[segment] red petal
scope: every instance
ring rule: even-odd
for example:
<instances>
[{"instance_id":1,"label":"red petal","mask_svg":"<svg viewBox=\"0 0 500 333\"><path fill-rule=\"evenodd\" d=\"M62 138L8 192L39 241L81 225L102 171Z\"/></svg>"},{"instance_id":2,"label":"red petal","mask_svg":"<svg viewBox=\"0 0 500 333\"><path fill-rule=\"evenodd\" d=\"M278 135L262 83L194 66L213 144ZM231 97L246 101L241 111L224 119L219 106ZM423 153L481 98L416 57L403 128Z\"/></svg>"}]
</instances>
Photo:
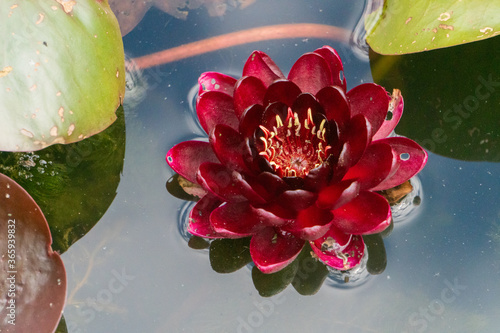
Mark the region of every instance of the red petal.
<instances>
[{"instance_id":1,"label":"red petal","mask_svg":"<svg viewBox=\"0 0 500 333\"><path fill-rule=\"evenodd\" d=\"M208 135L217 124L224 124L238 131L239 121L234 110L233 99L232 97L224 93L216 91L208 91L201 94L198 98L196 108L197 114L201 125Z\"/></svg>"},{"instance_id":2,"label":"red petal","mask_svg":"<svg viewBox=\"0 0 500 333\"><path fill-rule=\"evenodd\" d=\"M199 86L199 90L198 94L200 95L206 91L217 91L225 93L232 96L233 94L234 87L236 83L236 79L221 73L215 72L206 72L201 74L198 80Z\"/></svg>"},{"instance_id":3,"label":"red petal","mask_svg":"<svg viewBox=\"0 0 500 333\"><path fill-rule=\"evenodd\" d=\"M336 122L339 128L343 129L345 125L350 119L350 111L346 96L344 92L340 87L333 86L329 86L320 90L316 95L318 101L322 107L324 111L326 118L330 121L332 120Z\"/></svg>"},{"instance_id":4,"label":"red petal","mask_svg":"<svg viewBox=\"0 0 500 333\"><path fill-rule=\"evenodd\" d=\"M376 143L381 143L388 144L392 149L396 157L396 163L394 168L395 172L377 186L372 189L372 190L376 191L388 189L400 185L421 171L427 162L428 156L426 152L422 147L412 140L404 137L392 137L376 141Z\"/></svg>"},{"instance_id":5,"label":"red petal","mask_svg":"<svg viewBox=\"0 0 500 333\"><path fill-rule=\"evenodd\" d=\"M220 234L227 238L240 238L253 235L257 231L265 227L258 219L248 202L242 202L240 203L228 203L219 207L213 211L210 217L210 221L213 228Z\"/></svg>"},{"instance_id":6,"label":"red petal","mask_svg":"<svg viewBox=\"0 0 500 333\"><path fill-rule=\"evenodd\" d=\"M333 165L332 170L333 168L333 174L331 179L331 183L333 183L341 181L346 172L347 172L351 162L351 147L348 143L344 143L338 157L337 161L338 162Z\"/></svg>"},{"instance_id":7,"label":"red petal","mask_svg":"<svg viewBox=\"0 0 500 333\"><path fill-rule=\"evenodd\" d=\"M304 241L292 235L276 231L272 228L267 228L252 237L250 244L250 253L253 261L260 271L266 274L276 272L284 268L296 258L304 246Z\"/></svg>"},{"instance_id":8,"label":"red petal","mask_svg":"<svg viewBox=\"0 0 500 333\"><path fill-rule=\"evenodd\" d=\"M266 88L260 79L250 76L249 78L248 76L240 79L236 84L234 94L234 104L237 117L241 118L245 110L249 107L253 105L258 104L262 105L263 103L264 96L266 92Z\"/></svg>"},{"instance_id":9,"label":"red petal","mask_svg":"<svg viewBox=\"0 0 500 333\"><path fill-rule=\"evenodd\" d=\"M300 177L283 177L283 179L289 187L289 188L294 190L297 189L303 189L304 187L304 179Z\"/></svg>"},{"instance_id":10,"label":"red petal","mask_svg":"<svg viewBox=\"0 0 500 333\"><path fill-rule=\"evenodd\" d=\"M359 264L364 254L364 242L361 236L356 235L346 234L333 227L322 237L314 241L310 242L311 247L314 252L319 258L323 262L329 266L339 270L347 270L352 268Z\"/></svg>"},{"instance_id":11,"label":"red petal","mask_svg":"<svg viewBox=\"0 0 500 333\"><path fill-rule=\"evenodd\" d=\"M190 181L196 183L197 181L196 175L201 164L205 162L212 162L217 163L219 161L212 149L211 145L207 142L197 141L184 141L171 148L166 155L166 160L167 162L173 170Z\"/></svg>"},{"instance_id":12,"label":"red petal","mask_svg":"<svg viewBox=\"0 0 500 333\"><path fill-rule=\"evenodd\" d=\"M369 122L371 126L372 135L377 132L386 118L388 110L389 104L387 93L384 88L376 84L370 83L366 83L357 86L349 91L347 94L347 99L350 104L351 114L351 118L359 114L363 114Z\"/></svg>"},{"instance_id":13,"label":"red petal","mask_svg":"<svg viewBox=\"0 0 500 333\"><path fill-rule=\"evenodd\" d=\"M317 192L328 184L332 176L332 167L328 160L320 166L316 168L311 170L304 179L304 189L311 191Z\"/></svg>"},{"instance_id":14,"label":"red petal","mask_svg":"<svg viewBox=\"0 0 500 333\"><path fill-rule=\"evenodd\" d=\"M245 138L249 138L254 135L255 131L259 126L261 124L262 116L264 112L264 107L261 105L254 105L249 108L245 110L240 119L241 119L239 127L239 131Z\"/></svg>"},{"instance_id":15,"label":"red petal","mask_svg":"<svg viewBox=\"0 0 500 333\"><path fill-rule=\"evenodd\" d=\"M299 58L292 67L288 76L288 79L296 84L300 88L302 92L307 92L314 95L324 87L332 85L333 81L329 66L325 59L317 53L306 53Z\"/></svg>"},{"instance_id":16,"label":"red petal","mask_svg":"<svg viewBox=\"0 0 500 333\"><path fill-rule=\"evenodd\" d=\"M261 185L265 186L270 196L275 197L282 193L283 192L288 189L288 185L283 181L283 179L275 174L268 172L262 172L257 178L257 179Z\"/></svg>"},{"instance_id":17,"label":"red petal","mask_svg":"<svg viewBox=\"0 0 500 333\"><path fill-rule=\"evenodd\" d=\"M313 95L309 93L302 93L297 97L292 106L293 113L297 113L299 119L306 119L308 116L308 110L311 109L311 113L316 124L320 124L321 122L320 118L324 119L326 118L323 114L323 110L321 106ZM301 128L305 131L307 129Z\"/></svg>"},{"instance_id":18,"label":"red petal","mask_svg":"<svg viewBox=\"0 0 500 333\"><path fill-rule=\"evenodd\" d=\"M273 222L272 226L282 226L286 224L291 223L296 218L297 214L296 212L288 208L283 206L276 202L271 202L273 203L269 203L261 205L256 205L257 208L265 211L281 219L275 223Z\"/></svg>"},{"instance_id":19,"label":"red petal","mask_svg":"<svg viewBox=\"0 0 500 333\"><path fill-rule=\"evenodd\" d=\"M314 240L324 235L329 228L333 216L330 210L324 210L319 208L315 205L313 205L303 210L298 213L297 217L293 223L285 226L282 228L294 234L302 239L309 240Z\"/></svg>"},{"instance_id":20,"label":"red petal","mask_svg":"<svg viewBox=\"0 0 500 333\"><path fill-rule=\"evenodd\" d=\"M385 138L393 131L402 116L404 105L403 98L399 90L394 89L392 97L388 96L390 107L386 117L383 123L380 128L374 136L372 140L377 140Z\"/></svg>"},{"instance_id":21,"label":"red petal","mask_svg":"<svg viewBox=\"0 0 500 333\"><path fill-rule=\"evenodd\" d=\"M329 67L332 77L333 82L332 83L333 85L340 86L345 92L346 88L346 82L344 78L343 65L339 55L334 49L329 46L324 46L316 50L313 52L322 56L326 61Z\"/></svg>"},{"instance_id":22,"label":"red petal","mask_svg":"<svg viewBox=\"0 0 500 333\"><path fill-rule=\"evenodd\" d=\"M210 137L210 142L212 145L213 150L217 156L220 162L230 169L233 169L239 172L251 173L246 163L252 163L252 153L249 146L246 143L243 137L235 130L225 125L216 125Z\"/></svg>"},{"instance_id":23,"label":"red petal","mask_svg":"<svg viewBox=\"0 0 500 333\"><path fill-rule=\"evenodd\" d=\"M274 102L281 102L285 104L290 108L293 104L293 103L297 97L301 92L300 88L292 82L287 80L277 80L271 84L268 88L264 98L264 107Z\"/></svg>"},{"instance_id":24,"label":"red petal","mask_svg":"<svg viewBox=\"0 0 500 333\"><path fill-rule=\"evenodd\" d=\"M198 182L206 189L223 200L225 201L238 202L250 200L253 202L264 203L264 201L241 176L238 172L231 170L220 164L207 162L201 165L198 174Z\"/></svg>"},{"instance_id":25,"label":"red petal","mask_svg":"<svg viewBox=\"0 0 500 333\"><path fill-rule=\"evenodd\" d=\"M278 66L274 62L268 55L263 52L259 51L254 51L250 56L246 62L243 69L243 76L253 76L259 78L264 84L267 87L273 82L278 79L285 78Z\"/></svg>"},{"instance_id":26,"label":"red petal","mask_svg":"<svg viewBox=\"0 0 500 333\"><path fill-rule=\"evenodd\" d=\"M347 234L363 234L372 233L373 230L385 229L390 223L391 219L391 212L390 207L386 199L380 195L376 193L368 191L361 191L357 197L339 208L332 211L334 216L332 225Z\"/></svg>"},{"instance_id":27,"label":"red petal","mask_svg":"<svg viewBox=\"0 0 500 333\"><path fill-rule=\"evenodd\" d=\"M268 105L264 112L262 117L261 124L268 129L272 129L277 123L276 116L279 116L284 123L286 119L288 114L289 107L285 104L281 102L275 102Z\"/></svg>"},{"instance_id":28,"label":"red petal","mask_svg":"<svg viewBox=\"0 0 500 333\"><path fill-rule=\"evenodd\" d=\"M315 202L317 198L317 194L312 192L307 191L300 189L295 190L291 190L285 191L279 195L276 201L281 206L293 211L298 212L310 206Z\"/></svg>"},{"instance_id":29,"label":"red petal","mask_svg":"<svg viewBox=\"0 0 500 333\"><path fill-rule=\"evenodd\" d=\"M246 175L244 180L248 183L252 190L252 196L247 193L243 192L244 195L253 203L258 203L263 204L275 196L269 194L269 184L261 184L259 178L252 175ZM258 201L254 198L252 197L254 192L258 195L260 199Z\"/></svg>"},{"instance_id":30,"label":"red petal","mask_svg":"<svg viewBox=\"0 0 500 333\"><path fill-rule=\"evenodd\" d=\"M197 176L198 183L202 185L207 190L224 201L229 201L238 202L247 200L242 194L238 183L233 175L233 173L223 165L216 163L207 162L202 164L201 163Z\"/></svg>"},{"instance_id":31,"label":"red petal","mask_svg":"<svg viewBox=\"0 0 500 333\"><path fill-rule=\"evenodd\" d=\"M338 162L344 166L349 167L357 163L362 156L370 140L370 125L367 120L363 115L356 115L350 120L345 129L341 134L341 140L345 142L344 151L341 156L344 159Z\"/></svg>"},{"instance_id":32,"label":"red petal","mask_svg":"<svg viewBox=\"0 0 500 333\"><path fill-rule=\"evenodd\" d=\"M287 222L289 222L263 209L256 208L252 206L247 202L241 202L237 203L227 203L214 210L210 217L212 227L219 233L229 238L238 238L252 235L266 227L273 226L278 226Z\"/></svg>"},{"instance_id":33,"label":"red petal","mask_svg":"<svg viewBox=\"0 0 500 333\"><path fill-rule=\"evenodd\" d=\"M343 179L357 179L360 185L361 190L371 189L377 186L388 177L395 166L397 162L397 157L394 153L390 145L377 141L377 142L370 144L365 151L359 162L350 168L345 175Z\"/></svg>"},{"instance_id":34,"label":"red petal","mask_svg":"<svg viewBox=\"0 0 500 333\"><path fill-rule=\"evenodd\" d=\"M189 222L187 231L193 235L205 238L220 238L224 235L219 235L212 227L210 223L210 215L214 209L220 206L222 202L217 198L209 194L206 195L198 201L191 211L189 217Z\"/></svg>"},{"instance_id":35,"label":"red petal","mask_svg":"<svg viewBox=\"0 0 500 333\"><path fill-rule=\"evenodd\" d=\"M357 196L359 192L360 188L360 184L355 180L347 180L337 183L333 184L327 187L323 188L319 194L317 204L319 208L333 210L338 208L349 202Z\"/></svg>"}]
</instances>

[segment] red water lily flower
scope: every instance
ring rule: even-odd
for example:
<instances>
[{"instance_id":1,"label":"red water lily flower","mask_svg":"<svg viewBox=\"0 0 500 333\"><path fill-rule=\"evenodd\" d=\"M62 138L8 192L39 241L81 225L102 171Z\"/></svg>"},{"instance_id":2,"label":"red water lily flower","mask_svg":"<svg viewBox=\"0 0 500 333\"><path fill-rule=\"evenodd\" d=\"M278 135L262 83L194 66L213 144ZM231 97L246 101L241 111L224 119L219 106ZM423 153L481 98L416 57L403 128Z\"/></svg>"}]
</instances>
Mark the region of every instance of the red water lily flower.
<instances>
[{"instance_id":1,"label":"red water lily flower","mask_svg":"<svg viewBox=\"0 0 500 333\"><path fill-rule=\"evenodd\" d=\"M237 238L251 236L250 252L255 265L264 273L276 272L294 260L308 240L317 257L329 266L343 270L351 268L358 264L364 252L364 244L361 235L382 232L391 222L391 211L387 200L376 192L396 186L406 181L421 170L427 161L427 154L416 142L403 137L386 137L393 131L403 113L403 100L397 89L391 97L381 86L370 83L362 84L347 92L342 63L336 51L330 47L325 46L299 58L285 77L275 63L264 52L254 51L244 66L243 77L238 80L220 73L210 72L202 74L196 108L200 123L209 136L209 142L187 141L179 143L168 152L166 158L172 169L192 182L200 184L208 193L191 210L188 230L191 234L207 238Z\"/></svg>"}]
</instances>

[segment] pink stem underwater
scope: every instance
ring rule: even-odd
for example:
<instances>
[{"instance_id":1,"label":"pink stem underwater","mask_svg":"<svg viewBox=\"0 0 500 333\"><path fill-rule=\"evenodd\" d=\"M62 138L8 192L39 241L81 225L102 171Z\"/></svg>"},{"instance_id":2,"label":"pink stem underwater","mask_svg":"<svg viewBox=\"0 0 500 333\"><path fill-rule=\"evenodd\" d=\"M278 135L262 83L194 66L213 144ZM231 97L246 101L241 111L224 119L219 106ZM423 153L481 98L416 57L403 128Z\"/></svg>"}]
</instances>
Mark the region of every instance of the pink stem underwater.
<instances>
[{"instance_id":1,"label":"pink stem underwater","mask_svg":"<svg viewBox=\"0 0 500 333\"><path fill-rule=\"evenodd\" d=\"M172 62L202 54L238 45L268 40L296 38L314 38L327 39L347 43L350 35L350 31L334 26L318 24L302 23L296 24L288 24L265 26L229 33L182 45L151 54L139 57L133 59L139 69L144 69Z\"/></svg>"}]
</instances>

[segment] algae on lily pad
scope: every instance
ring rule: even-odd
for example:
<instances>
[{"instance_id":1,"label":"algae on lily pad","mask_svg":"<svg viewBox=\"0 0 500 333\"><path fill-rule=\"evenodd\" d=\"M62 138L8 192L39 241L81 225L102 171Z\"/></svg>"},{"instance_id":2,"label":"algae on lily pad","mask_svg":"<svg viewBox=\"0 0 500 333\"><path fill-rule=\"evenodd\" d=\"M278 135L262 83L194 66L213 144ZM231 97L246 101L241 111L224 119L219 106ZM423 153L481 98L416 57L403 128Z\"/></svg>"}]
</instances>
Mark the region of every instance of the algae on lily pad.
<instances>
[{"instance_id":1,"label":"algae on lily pad","mask_svg":"<svg viewBox=\"0 0 500 333\"><path fill-rule=\"evenodd\" d=\"M117 113L118 117L117 121L104 131L98 134L79 142L65 145L53 145L40 151L27 153L21 152L0 152L0 172L9 176L21 185L36 201L42 209L49 224L53 240L53 249L63 253L75 242L86 234L101 218L114 200L119 182L124 160L125 150L125 118L122 106Z\"/></svg>"},{"instance_id":2,"label":"algae on lily pad","mask_svg":"<svg viewBox=\"0 0 500 333\"><path fill-rule=\"evenodd\" d=\"M116 120L115 112L122 102L124 96L125 86L124 52L118 23L107 1L93 0L30 0L18 1L6 0L0 2L0 33L3 51L0 55L0 151L35 151L57 143L70 143L79 141L102 131Z\"/></svg>"},{"instance_id":3,"label":"algae on lily pad","mask_svg":"<svg viewBox=\"0 0 500 333\"><path fill-rule=\"evenodd\" d=\"M437 1L431 0L383 0L383 4L365 18L365 26L367 33L367 42L375 52L386 55L395 55L419 52L483 40L500 34L500 1L493 1L471 0L466 1L446 0Z\"/></svg>"}]
</instances>

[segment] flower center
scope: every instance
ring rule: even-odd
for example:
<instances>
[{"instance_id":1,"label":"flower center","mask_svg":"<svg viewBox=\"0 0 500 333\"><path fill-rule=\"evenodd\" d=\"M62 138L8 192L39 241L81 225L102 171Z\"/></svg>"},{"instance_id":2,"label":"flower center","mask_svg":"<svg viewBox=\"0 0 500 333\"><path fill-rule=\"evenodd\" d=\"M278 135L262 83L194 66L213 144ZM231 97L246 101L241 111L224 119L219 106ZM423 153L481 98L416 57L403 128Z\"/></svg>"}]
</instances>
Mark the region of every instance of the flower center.
<instances>
[{"instance_id":1,"label":"flower center","mask_svg":"<svg viewBox=\"0 0 500 333\"><path fill-rule=\"evenodd\" d=\"M309 108L305 119L299 119L298 113L293 113L289 107L287 117L284 123L279 115L276 115L276 124L271 130L261 125L259 127L265 134L259 138L263 143L263 147L259 153L262 156L266 158L278 176L283 177L304 177L313 169L320 166L330 153L331 148L328 143L325 137L327 130L325 126L327 119L322 119L318 127L313 120L311 109Z\"/></svg>"}]
</instances>

